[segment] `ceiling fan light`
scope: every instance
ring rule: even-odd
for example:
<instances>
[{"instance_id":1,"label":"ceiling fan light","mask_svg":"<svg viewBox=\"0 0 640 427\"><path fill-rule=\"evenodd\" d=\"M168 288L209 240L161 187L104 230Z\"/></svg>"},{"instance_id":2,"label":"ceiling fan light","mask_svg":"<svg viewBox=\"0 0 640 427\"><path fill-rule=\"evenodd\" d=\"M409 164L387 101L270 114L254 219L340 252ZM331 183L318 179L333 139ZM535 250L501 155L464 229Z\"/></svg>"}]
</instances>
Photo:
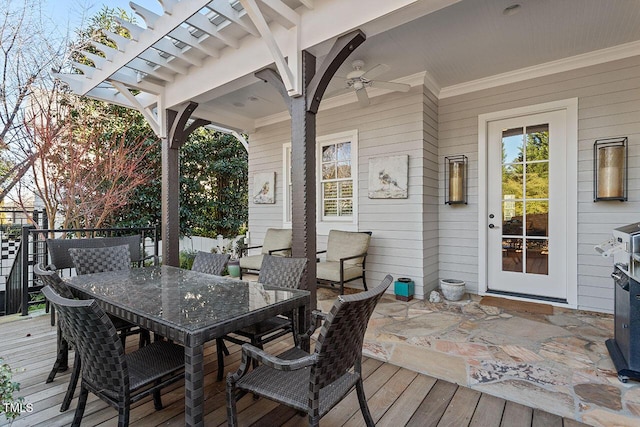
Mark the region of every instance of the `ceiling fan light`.
<instances>
[{"instance_id":1,"label":"ceiling fan light","mask_svg":"<svg viewBox=\"0 0 640 427\"><path fill-rule=\"evenodd\" d=\"M360 90L364 88L364 85L362 81L358 80L355 80L353 84L353 88L356 90Z\"/></svg>"}]
</instances>

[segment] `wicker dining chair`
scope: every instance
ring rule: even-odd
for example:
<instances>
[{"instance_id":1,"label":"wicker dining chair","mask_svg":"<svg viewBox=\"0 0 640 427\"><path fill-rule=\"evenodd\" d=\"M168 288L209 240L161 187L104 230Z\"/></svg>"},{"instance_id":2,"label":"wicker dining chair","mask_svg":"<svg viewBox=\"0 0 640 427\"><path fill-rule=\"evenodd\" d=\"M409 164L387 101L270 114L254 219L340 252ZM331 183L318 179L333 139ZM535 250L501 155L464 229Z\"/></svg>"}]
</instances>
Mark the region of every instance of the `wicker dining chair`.
<instances>
[{"instance_id":1,"label":"wicker dining chair","mask_svg":"<svg viewBox=\"0 0 640 427\"><path fill-rule=\"evenodd\" d=\"M104 272L128 270L131 268L129 245L123 244L123 245L103 247L69 248L68 251L71 258L77 274L80 275Z\"/></svg>"},{"instance_id":2,"label":"wicker dining chair","mask_svg":"<svg viewBox=\"0 0 640 427\"><path fill-rule=\"evenodd\" d=\"M218 368L217 381L223 380L224 364L222 353L227 347L223 344L225 340L241 345L249 343L261 349L265 344L289 333L293 333L295 345L299 343L295 311L285 316L277 316L235 331L231 334L217 340ZM285 288L298 289L308 262L307 258L295 258L264 255L260 269L258 282L264 285L271 285Z\"/></svg>"},{"instance_id":3,"label":"wicker dining chair","mask_svg":"<svg viewBox=\"0 0 640 427\"><path fill-rule=\"evenodd\" d=\"M118 410L118 426L128 426L130 405L152 394L156 410L162 409L160 390L184 377L184 350L181 346L165 341L158 341L132 352L125 354L122 344L110 319L94 300L75 300L64 298L56 293L51 287L47 286L42 291L45 296L56 308L63 323L72 337L83 364L81 375L82 379L80 394L72 426L80 426L89 392L91 392Z\"/></svg>"},{"instance_id":4,"label":"wicker dining chair","mask_svg":"<svg viewBox=\"0 0 640 427\"><path fill-rule=\"evenodd\" d=\"M81 275L114 271L127 271L131 269L130 252L130 247L127 243L122 245L101 247L76 247L67 249L73 262L77 275ZM139 343L140 348L150 342L150 333L146 330L123 320L111 317L116 327L122 328L121 336L123 341L123 346L126 347L126 337L130 335L140 334ZM128 330L125 325L129 326Z\"/></svg>"},{"instance_id":5,"label":"wicker dining chair","mask_svg":"<svg viewBox=\"0 0 640 427\"><path fill-rule=\"evenodd\" d=\"M208 274L221 276L230 258L230 254L206 253L208 252L198 251L194 260L191 270Z\"/></svg>"},{"instance_id":6,"label":"wicker dining chair","mask_svg":"<svg viewBox=\"0 0 640 427\"><path fill-rule=\"evenodd\" d=\"M65 372L68 368L68 360L69 346L73 344L73 338L64 324L59 321L57 325L57 353L53 368L47 378L46 383L53 382L58 372ZM69 288L60 277L54 268L40 264L34 265L34 273L42 282L44 286L49 286L59 295L68 299L74 299L74 295ZM74 357L74 364L66 394L60 409L61 413L65 411L69 408L79 377L81 366L79 354L76 350ZM120 335L121 343L125 345L127 336L132 334L132 324L119 318L110 316L116 330ZM148 339L141 335L140 346L144 346Z\"/></svg>"},{"instance_id":7,"label":"wicker dining chair","mask_svg":"<svg viewBox=\"0 0 640 427\"><path fill-rule=\"evenodd\" d=\"M329 313L325 314L315 312L317 316L325 318L313 353L309 354L298 347L294 347L278 356L273 356L250 344L243 345L241 364L237 372L228 375L226 387L228 423L231 427L238 425L236 403L243 395L250 393L267 398L306 413L311 426L318 426L320 419L347 395L355 385L361 410L367 426L374 426L374 422L369 411L364 390L361 370L363 341L368 322L376 304L394 279L388 274L376 288L357 294L338 297ZM252 360L258 360L260 365L257 369L249 370ZM303 338L307 339L314 332L312 327Z\"/></svg>"}]
</instances>

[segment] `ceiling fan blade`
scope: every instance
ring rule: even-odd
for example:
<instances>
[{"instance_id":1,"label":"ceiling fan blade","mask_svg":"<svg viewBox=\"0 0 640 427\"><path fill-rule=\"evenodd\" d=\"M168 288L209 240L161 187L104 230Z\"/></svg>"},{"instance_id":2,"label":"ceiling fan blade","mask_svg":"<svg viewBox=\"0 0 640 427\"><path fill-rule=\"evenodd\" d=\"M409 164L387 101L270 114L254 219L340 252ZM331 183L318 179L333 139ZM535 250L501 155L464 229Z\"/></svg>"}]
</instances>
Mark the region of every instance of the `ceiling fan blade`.
<instances>
[{"instance_id":1,"label":"ceiling fan blade","mask_svg":"<svg viewBox=\"0 0 640 427\"><path fill-rule=\"evenodd\" d=\"M388 71L390 68L388 65L384 64L379 64L368 70L361 76L369 80L373 79L379 75L380 75Z\"/></svg>"},{"instance_id":2,"label":"ceiling fan blade","mask_svg":"<svg viewBox=\"0 0 640 427\"><path fill-rule=\"evenodd\" d=\"M363 88L355 91L358 99L358 102L361 107L367 107L369 104L369 98L365 89Z\"/></svg>"},{"instance_id":3,"label":"ceiling fan blade","mask_svg":"<svg viewBox=\"0 0 640 427\"><path fill-rule=\"evenodd\" d=\"M406 92L410 90L410 85L406 84L397 83L381 81L373 81L372 83L372 87L373 87L390 90L395 91Z\"/></svg>"},{"instance_id":4,"label":"ceiling fan blade","mask_svg":"<svg viewBox=\"0 0 640 427\"><path fill-rule=\"evenodd\" d=\"M352 89L348 87L342 87L344 88L340 88L326 92L323 96L323 99L331 97L336 96L350 92Z\"/></svg>"}]
</instances>

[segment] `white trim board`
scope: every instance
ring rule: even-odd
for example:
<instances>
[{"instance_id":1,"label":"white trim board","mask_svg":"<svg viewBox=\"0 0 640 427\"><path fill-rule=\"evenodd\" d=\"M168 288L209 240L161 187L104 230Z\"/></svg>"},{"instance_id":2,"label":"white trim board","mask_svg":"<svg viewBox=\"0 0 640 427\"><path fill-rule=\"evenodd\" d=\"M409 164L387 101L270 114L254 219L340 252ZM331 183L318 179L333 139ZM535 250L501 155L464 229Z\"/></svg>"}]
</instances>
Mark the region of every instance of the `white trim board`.
<instances>
[{"instance_id":1,"label":"white trim board","mask_svg":"<svg viewBox=\"0 0 640 427\"><path fill-rule=\"evenodd\" d=\"M487 229L484 225L488 214L487 187L487 135L488 123L492 121L558 110L566 110L566 158L574 161L568 161L566 165L567 182L566 199L567 205L566 226L567 252L566 256L567 264L566 276L567 290L567 303L549 303L553 305L571 308L577 308L578 285L577 280L577 254L578 250L577 213L578 206L577 198L578 176L577 160L578 148L578 97L563 100L529 106L478 115L478 192L485 197L478 197L478 295L487 295L487 246L488 242ZM504 296L510 299L532 301L534 300Z\"/></svg>"}]
</instances>

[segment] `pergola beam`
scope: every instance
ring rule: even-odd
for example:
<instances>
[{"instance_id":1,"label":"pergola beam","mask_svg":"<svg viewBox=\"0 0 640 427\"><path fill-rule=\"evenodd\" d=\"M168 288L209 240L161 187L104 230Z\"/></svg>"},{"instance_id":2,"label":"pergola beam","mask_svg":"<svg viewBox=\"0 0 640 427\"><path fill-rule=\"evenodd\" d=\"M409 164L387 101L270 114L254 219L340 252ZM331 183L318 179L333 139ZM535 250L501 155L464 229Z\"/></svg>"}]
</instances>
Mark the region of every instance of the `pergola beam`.
<instances>
[{"instance_id":1,"label":"pergola beam","mask_svg":"<svg viewBox=\"0 0 640 427\"><path fill-rule=\"evenodd\" d=\"M279 73L290 97L302 95L302 75L301 60L300 37L301 31L300 20L300 16L278 0L268 2L271 8L275 7L277 12L282 13L286 24L293 24L287 28L290 32L294 32L292 39L293 43L288 53L288 62L285 58L285 54L280 47L263 14L255 0L239 0L243 7L257 28L272 56Z\"/></svg>"},{"instance_id":2,"label":"pergola beam","mask_svg":"<svg viewBox=\"0 0 640 427\"><path fill-rule=\"evenodd\" d=\"M118 92L124 96L134 107L137 110L143 115L149 124L156 135L160 137L160 124L157 117L153 113L150 108L145 108L135 97L129 90L126 86L118 82L112 81L111 83Z\"/></svg>"}]
</instances>

